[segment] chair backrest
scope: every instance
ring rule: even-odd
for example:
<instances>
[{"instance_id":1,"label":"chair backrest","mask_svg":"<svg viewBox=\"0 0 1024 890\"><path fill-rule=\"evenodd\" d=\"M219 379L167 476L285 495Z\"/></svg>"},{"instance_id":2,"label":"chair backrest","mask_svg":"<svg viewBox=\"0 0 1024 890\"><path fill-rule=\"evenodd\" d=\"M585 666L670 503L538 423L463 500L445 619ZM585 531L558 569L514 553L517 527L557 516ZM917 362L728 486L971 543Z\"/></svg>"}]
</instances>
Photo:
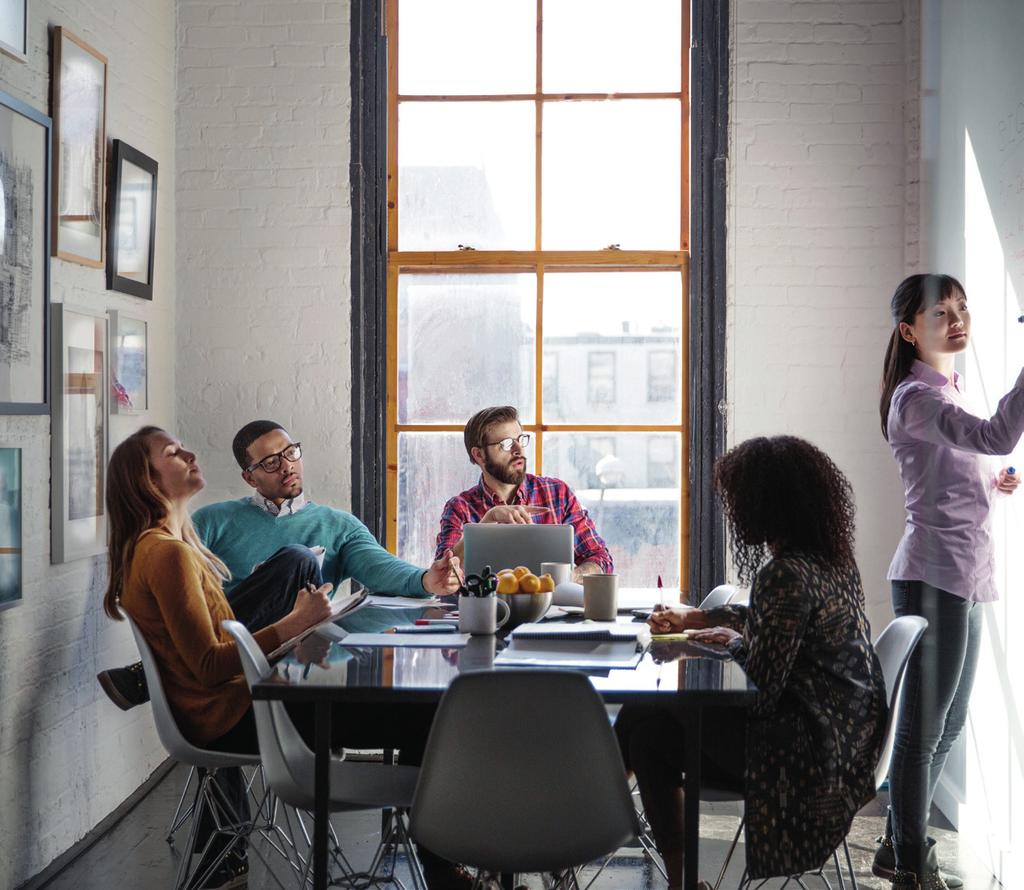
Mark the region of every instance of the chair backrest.
<instances>
[{"instance_id":1,"label":"chair backrest","mask_svg":"<svg viewBox=\"0 0 1024 890\"><path fill-rule=\"evenodd\" d=\"M699 609L706 610L726 605L731 602L737 591L736 585L723 584L715 587L705 596L699 605Z\"/></svg>"},{"instance_id":2,"label":"chair backrest","mask_svg":"<svg viewBox=\"0 0 1024 890\"><path fill-rule=\"evenodd\" d=\"M627 785L623 763L600 698L584 675L566 671L519 670L459 674L442 699L430 734L412 808L412 835L431 851L450 860L499 872L548 872L591 861L616 849L636 834L637 822Z\"/></svg>"},{"instance_id":3,"label":"chair backrest","mask_svg":"<svg viewBox=\"0 0 1024 890\"><path fill-rule=\"evenodd\" d=\"M314 762L312 753L296 729L281 701L252 700L261 760L265 778L270 788L286 803L299 808L310 809L313 804L313 790ZM236 641L245 677L249 688L269 676L272 669L266 657L247 628L236 620L224 620L221 625Z\"/></svg>"},{"instance_id":4,"label":"chair backrest","mask_svg":"<svg viewBox=\"0 0 1024 890\"><path fill-rule=\"evenodd\" d=\"M893 620L882 632L873 645L883 672L889 708L884 745L875 770L876 788L881 788L887 776L894 743L898 711L907 664L913 651L928 625L927 620L919 616L902 616Z\"/></svg>"},{"instance_id":5,"label":"chair backrest","mask_svg":"<svg viewBox=\"0 0 1024 890\"><path fill-rule=\"evenodd\" d=\"M141 631L131 618L126 616L139 650L150 698L158 736L170 756L182 763L209 768L215 768L259 763L259 758L252 755L211 751L197 747L185 738L178 726L163 686L159 667L151 649Z\"/></svg>"}]
</instances>

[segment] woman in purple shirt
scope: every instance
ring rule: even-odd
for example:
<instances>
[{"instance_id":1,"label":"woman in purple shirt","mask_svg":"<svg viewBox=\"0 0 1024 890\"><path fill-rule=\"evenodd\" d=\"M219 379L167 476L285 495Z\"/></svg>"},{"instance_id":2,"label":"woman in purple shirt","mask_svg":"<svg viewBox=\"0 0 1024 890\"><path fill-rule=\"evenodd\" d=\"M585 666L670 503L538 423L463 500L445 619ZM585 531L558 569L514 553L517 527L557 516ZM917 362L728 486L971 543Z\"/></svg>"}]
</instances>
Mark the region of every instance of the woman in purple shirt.
<instances>
[{"instance_id":1,"label":"woman in purple shirt","mask_svg":"<svg viewBox=\"0 0 1024 890\"><path fill-rule=\"evenodd\" d=\"M1008 455L1024 432L1024 370L989 420L970 414L954 364L955 356L968 348L971 319L963 286L949 275L912 275L899 285L890 303L895 326L885 356L880 410L882 430L894 453L905 489L906 527L888 572L896 615L922 615L930 623L908 665L890 770L891 808L885 836L875 857L873 872L891 879L898 890L942 890L963 886L959 878L939 874L933 840L927 837L927 821L936 785L950 748L963 729L978 656L982 615L978 604L997 599L990 509L995 492L1013 493L1020 478L1005 468L998 471L984 455Z\"/></svg>"}]
</instances>

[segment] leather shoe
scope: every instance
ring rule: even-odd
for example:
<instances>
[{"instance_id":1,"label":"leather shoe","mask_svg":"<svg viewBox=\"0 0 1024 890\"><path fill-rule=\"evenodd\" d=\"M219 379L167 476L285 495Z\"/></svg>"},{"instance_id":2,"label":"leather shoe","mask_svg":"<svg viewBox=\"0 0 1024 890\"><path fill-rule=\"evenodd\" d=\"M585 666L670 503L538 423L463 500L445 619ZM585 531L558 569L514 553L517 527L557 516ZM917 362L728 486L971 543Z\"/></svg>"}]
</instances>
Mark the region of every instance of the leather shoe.
<instances>
[{"instance_id":1,"label":"leather shoe","mask_svg":"<svg viewBox=\"0 0 1024 890\"><path fill-rule=\"evenodd\" d=\"M141 662L124 667L105 670L97 674L97 679L109 699L121 709L126 711L136 706L147 702L150 698Z\"/></svg>"}]
</instances>

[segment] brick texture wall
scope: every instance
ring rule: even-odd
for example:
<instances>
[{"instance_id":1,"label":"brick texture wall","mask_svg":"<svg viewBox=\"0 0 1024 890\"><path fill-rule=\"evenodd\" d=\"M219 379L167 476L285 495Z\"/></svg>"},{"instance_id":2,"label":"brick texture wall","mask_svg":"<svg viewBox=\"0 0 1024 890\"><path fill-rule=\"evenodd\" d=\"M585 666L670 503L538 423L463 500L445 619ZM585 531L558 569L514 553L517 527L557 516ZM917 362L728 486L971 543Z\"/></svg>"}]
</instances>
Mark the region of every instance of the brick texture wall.
<instances>
[{"instance_id":1,"label":"brick texture wall","mask_svg":"<svg viewBox=\"0 0 1024 890\"><path fill-rule=\"evenodd\" d=\"M350 96L348 70L349 11L347 2L227 2L223 0L178 0L178 141L179 423L181 434L196 448L207 471L206 501L248 493L230 453L230 442L238 427L257 417L279 420L305 445L307 491L319 501L344 508L350 500L350 443L349 270L350 208L348 182Z\"/></svg>"},{"instance_id":2,"label":"brick texture wall","mask_svg":"<svg viewBox=\"0 0 1024 890\"><path fill-rule=\"evenodd\" d=\"M130 795L163 759L147 707L124 714L107 701L94 680L96 670L137 658L128 628L105 619L99 603L106 580L105 558L85 559L52 567L49 562L50 426L48 417L0 417L0 443L23 448L23 603L0 614L0 888L15 887L44 868ZM150 327L150 411L144 416L111 418L110 436L115 443L145 421L174 427L175 228L174 223L174 7L160 0L134 0L130 5L108 0L34 0L29 5L29 53L24 63L0 55L0 89L49 114L49 26L62 25L109 57L107 138L120 138L159 161L159 182L154 301L150 303L105 290L105 271L52 259L52 300L101 310L116 308L148 320Z\"/></svg>"},{"instance_id":3,"label":"brick texture wall","mask_svg":"<svg viewBox=\"0 0 1024 890\"><path fill-rule=\"evenodd\" d=\"M729 431L733 443L758 434L790 433L806 437L828 452L853 482L858 508L858 557L875 632L891 617L885 572L902 527L902 493L893 462L880 432L877 405L882 356L889 333L888 299L904 272L908 162L904 126L908 46L904 5L900 0L869 2L788 2L784 0L740 0L735 4L731 115L728 351Z\"/></svg>"}]
</instances>

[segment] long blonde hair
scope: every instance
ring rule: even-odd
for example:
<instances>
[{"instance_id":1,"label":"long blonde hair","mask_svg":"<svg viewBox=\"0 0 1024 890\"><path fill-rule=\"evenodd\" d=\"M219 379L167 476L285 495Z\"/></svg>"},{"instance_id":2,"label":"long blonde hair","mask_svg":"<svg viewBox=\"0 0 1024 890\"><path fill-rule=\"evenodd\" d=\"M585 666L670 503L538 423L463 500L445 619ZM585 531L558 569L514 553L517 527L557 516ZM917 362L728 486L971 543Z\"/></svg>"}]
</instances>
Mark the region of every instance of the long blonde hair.
<instances>
[{"instance_id":1,"label":"long blonde hair","mask_svg":"<svg viewBox=\"0 0 1024 890\"><path fill-rule=\"evenodd\" d=\"M163 429L155 426L144 426L118 445L110 459L107 472L106 501L108 516L108 542L109 578L103 604L105 613L114 620L123 619L119 603L139 539L148 531L166 527L166 521L171 511L171 504L157 486L149 459L150 440L157 435L167 435ZM186 516L182 530L183 539L203 556L202 570L208 579L218 584L231 577L226 565L202 544L190 520Z\"/></svg>"}]
</instances>

